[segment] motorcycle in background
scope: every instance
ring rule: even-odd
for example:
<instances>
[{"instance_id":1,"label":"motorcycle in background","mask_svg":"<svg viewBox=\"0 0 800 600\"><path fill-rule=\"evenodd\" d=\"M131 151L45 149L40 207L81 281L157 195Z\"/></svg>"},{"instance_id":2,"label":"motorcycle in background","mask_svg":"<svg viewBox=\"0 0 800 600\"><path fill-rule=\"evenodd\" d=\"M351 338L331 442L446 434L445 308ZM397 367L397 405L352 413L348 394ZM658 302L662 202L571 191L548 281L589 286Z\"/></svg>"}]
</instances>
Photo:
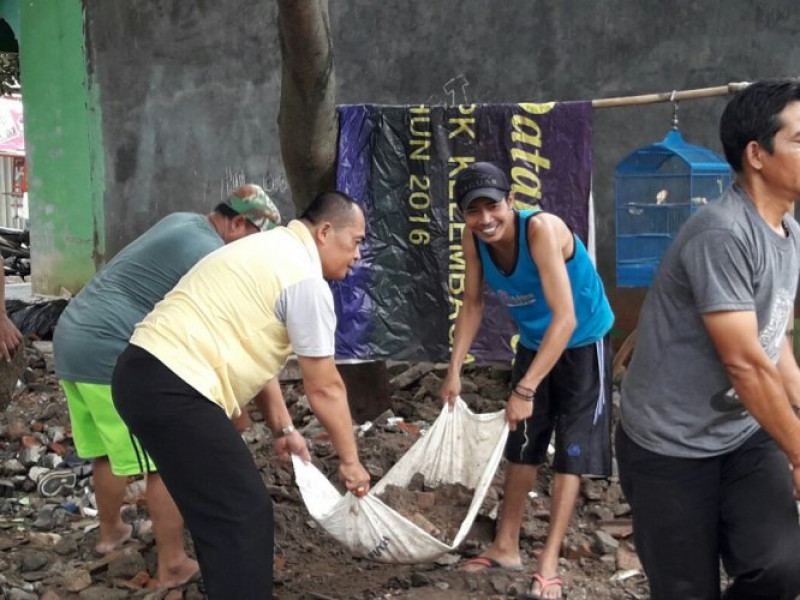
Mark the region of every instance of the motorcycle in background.
<instances>
[{"instance_id":1,"label":"motorcycle in background","mask_svg":"<svg viewBox=\"0 0 800 600\"><path fill-rule=\"evenodd\" d=\"M31 273L30 264L30 231L11 228L0 227L0 254L2 254L4 266L4 272L6 276L13 275L21 277L23 280Z\"/></svg>"}]
</instances>

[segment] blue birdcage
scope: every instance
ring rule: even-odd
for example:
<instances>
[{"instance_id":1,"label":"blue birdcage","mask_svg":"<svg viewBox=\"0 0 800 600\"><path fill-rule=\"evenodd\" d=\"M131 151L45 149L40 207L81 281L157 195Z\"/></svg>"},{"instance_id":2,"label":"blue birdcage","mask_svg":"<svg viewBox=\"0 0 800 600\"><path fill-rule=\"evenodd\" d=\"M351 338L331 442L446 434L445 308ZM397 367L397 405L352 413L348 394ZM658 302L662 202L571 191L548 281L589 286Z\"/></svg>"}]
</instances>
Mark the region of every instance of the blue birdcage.
<instances>
[{"instance_id":1,"label":"blue birdcage","mask_svg":"<svg viewBox=\"0 0 800 600\"><path fill-rule=\"evenodd\" d=\"M731 171L727 162L711 150L687 143L683 138L677 128L673 127L662 141L635 151L619 163L615 170L616 256L617 287L645 287L650 285L662 256L682 225L694 211L718 198L731 181Z\"/></svg>"}]
</instances>

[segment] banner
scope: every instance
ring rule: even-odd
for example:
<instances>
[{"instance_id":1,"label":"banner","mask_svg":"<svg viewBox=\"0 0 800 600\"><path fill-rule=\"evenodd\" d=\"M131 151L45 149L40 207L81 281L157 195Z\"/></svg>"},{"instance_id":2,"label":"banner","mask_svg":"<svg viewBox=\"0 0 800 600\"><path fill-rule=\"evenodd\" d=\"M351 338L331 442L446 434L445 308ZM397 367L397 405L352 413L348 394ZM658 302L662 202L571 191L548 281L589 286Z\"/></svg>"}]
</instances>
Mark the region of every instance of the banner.
<instances>
[{"instance_id":1,"label":"banner","mask_svg":"<svg viewBox=\"0 0 800 600\"><path fill-rule=\"evenodd\" d=\"M337 188L358 199L366 215L367 233L358 267L344 282L332 284L339 321L337 332L337 358L448 361L455 323L465 287L465 265L461 243L464 226L452 193L456 174L474 160L497 163L508 174L519 208L539 207L560 216L586 243L591 181L591 103L570 103L437 106L394 106L352 105L339 107L340 120L337 177ZM483 324L470 353L480 363L510 360L517 328L492 293L486 292Z\"/></svg>"},{"instance_id":2,"label":"banner","mask_svg":"<svg viewBox=\"0 0 800 600\"><path fill-rule=\"evenodd\" d=\"M10 96L0 96L0 155L15 156L24 156L25 153L22 102L18 97Z\"/></svg>"}]
</instances>

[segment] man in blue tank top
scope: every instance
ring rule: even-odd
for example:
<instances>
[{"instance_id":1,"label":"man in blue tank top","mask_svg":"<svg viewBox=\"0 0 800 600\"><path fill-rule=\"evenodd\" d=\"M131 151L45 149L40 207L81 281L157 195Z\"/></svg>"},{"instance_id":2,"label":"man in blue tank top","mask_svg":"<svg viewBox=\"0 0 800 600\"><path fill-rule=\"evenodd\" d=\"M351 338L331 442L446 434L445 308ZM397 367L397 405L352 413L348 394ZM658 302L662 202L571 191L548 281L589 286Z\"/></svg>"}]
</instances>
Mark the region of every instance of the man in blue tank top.
<instances>
[{"instance_id":1,"label":"man in blue tank top","mask_svg":"<svg viewBox=\"0 0 800 600\"><path fill-rule=\"evenodd\" d=\"M462 390L459 372L482 322L484 280L498 295L520 328L506 415L511 431L506 449L507 468L502 516L492 545L463 567L470 572L491 568L520 568L519 535L530 493L536 481L538 466L545 462L551 435L555 431L554 483L548 537L531 582L529 598L562 598L562 582L557 573L560 549L577 499L581 475L608 476L611 472L611 352L608 337L614 318L601 281L583 243L558 216L539 211L517 211L506 174L492 163L474 163L458 174L454 191L466 225L463 246L466 265L466 291L456 324L455 337L448 373L439 395L451 404Z\"/></svg>"}]
</instances>

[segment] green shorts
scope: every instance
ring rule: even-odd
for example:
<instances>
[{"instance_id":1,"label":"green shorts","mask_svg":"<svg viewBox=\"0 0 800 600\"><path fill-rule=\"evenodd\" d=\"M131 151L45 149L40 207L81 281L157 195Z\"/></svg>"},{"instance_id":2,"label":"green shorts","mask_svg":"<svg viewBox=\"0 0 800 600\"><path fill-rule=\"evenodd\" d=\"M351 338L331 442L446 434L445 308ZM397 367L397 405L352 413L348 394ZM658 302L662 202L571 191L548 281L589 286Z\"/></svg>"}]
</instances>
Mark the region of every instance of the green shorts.
<instances>
[{"instance_id":1,"label":"green shorts","mask_svg":"<svg viewBox=\"0 0 800 600\"><path fill-rule=\"evenodd\" d=\"M153 461L145 452L139 441L131 434L116 410L112 400L110 385L84 383L65 380L59 380L66 396L72 427L73 440L79 457L87 459L108 456L113 474L121 476L136 475L156 471Z\"/></svg>"}]
</instances>

